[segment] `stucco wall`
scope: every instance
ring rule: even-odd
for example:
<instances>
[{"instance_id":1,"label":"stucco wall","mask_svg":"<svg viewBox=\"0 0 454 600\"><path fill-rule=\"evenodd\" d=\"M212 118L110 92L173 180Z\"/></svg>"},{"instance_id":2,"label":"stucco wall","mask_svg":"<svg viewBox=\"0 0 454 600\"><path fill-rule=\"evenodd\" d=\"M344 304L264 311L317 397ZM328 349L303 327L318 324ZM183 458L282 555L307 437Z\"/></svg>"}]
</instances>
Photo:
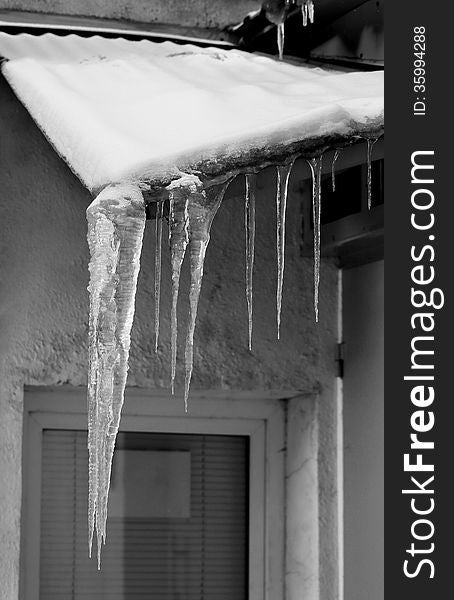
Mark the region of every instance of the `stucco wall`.
<instances>
[{"instance_id":1,"label":"stucco wall","mask_svg":"<svg viewBox=\"0 0 454 600\"><path fill-rule=\"evenodd\" d=\"M113 19L120 19L148 23L156 22L174 24L182 24L186 26L211 27L223 28L227 25L241 22L247 13L260 7L261 2L256 0L132 0L0 0L0 8L18 10L69 15L86 16Z\"/></svg>"},{"instance_id":2,"label":"stucco wall","mask_svg":"<svg viewBox=\"0 0 454 600\"><path fill-rule=\"evenodd\" d=\"M88 270L85 211L91 197L47 143L4 80L0 78L0 192L1 204L0 235L0 462L0 599L16 600L18 587L21 480L22 391L24 384L45 385L65 383L85 386L87 374ZM244 287L243 181L239 179L232 184L214 223L206 263L197 330L193 387L206 389L267 390L299 390L306 393L319 392L320 454L322 500L319 517L323 529L320 545L323 566L321 578L322 598L334 598L336 575L334 540L336 493L332 462L335 454L336 422L334 396L334 356L337 310L337 269L327 261L323 263L320 324L315 327L312 306L312 262L301 255L302 191L307 189L307 167L300 161L291 177L281 342L276 341L275 308L275 173L271 168L260 174L258 190L253 353L247 351L247 315ZM162 336L157 357L153 352L153 226L147 225L132 336L129 385L153 388L168 385L170 350L169 325L170 292L167 245L163 257ZM184 334L188 280L186 270L181 284L180 329ZM181 392L182 373L180 345L178 387Z\"/></svg>"}]
</instances>

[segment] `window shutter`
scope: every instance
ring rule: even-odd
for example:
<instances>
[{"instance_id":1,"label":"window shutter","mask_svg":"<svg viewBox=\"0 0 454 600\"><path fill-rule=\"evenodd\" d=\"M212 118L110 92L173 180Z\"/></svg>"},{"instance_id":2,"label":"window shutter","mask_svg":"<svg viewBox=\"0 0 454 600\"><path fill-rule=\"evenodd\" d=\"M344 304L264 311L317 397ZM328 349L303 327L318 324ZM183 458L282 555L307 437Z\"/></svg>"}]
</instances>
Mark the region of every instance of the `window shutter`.
<instances>
[{"instance_id":1,"label":"window shutter","mask_svg":"<svg viewBox=\"0 0 454 600\"><path fill-rule=\"evenodd\" d=\"M134 460L134 451L142 464L145 453L150 452L150 471L161 455L167 461L170 453L180 453L180 457L190 457L187 483L190 487L187 497L189 504L186 512L184 498L169 509L171 516L163 516L162 507L150 508L151 516L137 516L137 507L128 510L128 495L133 501L134 489L124 490L125 507L113 511L115 515L108 518L106 545L102 548L101 571L97 570L96 558L88 559L87 532L87 435L85 431L45 430L43 434L40 593L41 600L146 600L246 600L248 575L248 438L238 436L186 435L123 432L117 438L118 456L123 449L128 460ZM176 460L176 476L183 471L184 461ZM157 471L157 486L162 485L172 492L172 482L160 483ZM125 469L123 475L132 487L130 472Z\"/></svg>"}]
</instances>

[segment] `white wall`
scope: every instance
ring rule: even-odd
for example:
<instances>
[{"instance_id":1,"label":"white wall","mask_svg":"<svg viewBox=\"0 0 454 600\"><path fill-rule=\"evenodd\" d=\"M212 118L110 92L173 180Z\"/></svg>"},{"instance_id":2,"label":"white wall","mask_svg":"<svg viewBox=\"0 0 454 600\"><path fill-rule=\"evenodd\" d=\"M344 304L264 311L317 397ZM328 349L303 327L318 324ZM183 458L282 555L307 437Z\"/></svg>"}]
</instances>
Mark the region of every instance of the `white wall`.
<instances>
[{"instance_id":1,"label":"white wall","mask_svg":"<svg viewBox=\"0 0 454 600\"><path fill-rule=\"evenodd\" d=\"M384 600L383 546L384 520L383 478L384 444L384 390L383 371L384 317L383 313L384 263L380 261L343 271L343 302L345 354L344 399L344 530L345 600Z\"/></svg>"}]
</instances>

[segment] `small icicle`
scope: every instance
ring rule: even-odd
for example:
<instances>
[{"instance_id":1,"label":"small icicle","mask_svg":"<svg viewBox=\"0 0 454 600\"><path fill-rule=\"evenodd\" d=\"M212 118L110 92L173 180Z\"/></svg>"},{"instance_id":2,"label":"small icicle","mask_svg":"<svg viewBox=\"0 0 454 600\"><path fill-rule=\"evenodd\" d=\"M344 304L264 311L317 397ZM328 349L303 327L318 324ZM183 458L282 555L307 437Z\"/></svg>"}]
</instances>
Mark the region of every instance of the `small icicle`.
<instances>
[{"instance_id":1,"label":"small icicle","mask_svg":"<svg viewBox=\"0 0 454 600\"><path fill-rule=\"evenodd\" d=\"M318 306L319 302L320 265L320 240L321 218L321 184L322 162L322 154L321 156L307 160L311 171L312 181L312 193L313 215L314 243L314 301L315 321L318 322L319 314Z\"/></svg>"},{"instance_id":2,"label":"small icicle","mask_svg":"<svg viewBox=\"0 0 454 600\"><path fill-rule=\"evenodd\" d=\"M377 140L378 139L372 139L368 138L367 141L367 191L368 209L371 210L372 200L372 153L373 147Z\"/></svg>"},{"instance_id":3,"label":"small icicle","mask_svg":"<svg viewBox=\"0 0 454 600\"><path fill-rule=\"evenodd\" d=\"M169 211L169 236L171 260L172 295L171 314L171 388L172 394L174 394L175 378L176 372L177 338L178 327L177 318L177 308L181 268L189 240L188 227L188 199L191 193L195 192L200 184L199 180L195 177L184 175L179 179L174 181L168 186L170 202Z\"/></svg>"},{"instance_id":4,"label":"small icicle","mask_svg":"<svg viewBox=\"0 0 454 600\"><path fill-rule=\"evenodd\" d=\"M252 349L253 306L253 274L255 247L255 211L256 189L256 174L250 173L245 174L246 184L245 211L246 257L246 294L248 313L248 345L250 352Z\"/></svg>"},{"instance_id":5,"label":"small icicle","mask_svg":"<svg viewBox=\"0 0 454 600\"><path fill-rule=\"evenodd\" d=\"M284 271L285 255L285 238L286 216L286 210L288 190L288 185L290 174L295 160L290 161L292 162L277 167L277 185L276 200L277 222L276 231L278 275L277 280L277 339L280 340L280 328L281 318L282 296Z\"/></svg>"},{"instance_id":6,"label":"small icicle","mask_svg":"<svg viewBox=\"0 0 454 600\"><path fill-rule=\"evenodd\" d=\"M205 256L210 238L210 231L213 220L220 206L231 179L222 184L212 186L201 192L195 191L188 197L189 241L190 267L191 281L189 295L189 316L185 350L185 381L184 400L185 412L188 412L188 400L193 368L194 335L195 329L198 305L201 289Z\"/></svg>"},{"instance_id":7,"label":"small icicle","mask_svg":"<svg viewBox=\"0 0 454 600\"><path fill-rule=\"evenodd\" d=\"M91 256L89 266L90 276L89 291L90 295L88 405L89 490L88 511L89 551L90 557L95 530L97 540L98 570L100 566L101 547L106 538L107 505L112 461L116 436L118 430L127 376L131 329L133 320L136 289L145 222L145 206L141 191L133 185L110 185L102 191L87 209L88 229L88 242Z\"/></svg>"},{"instance_id":8,"label":"small icicle","mask_svg":"<svg viewBox=\"0 0 454 600\"><path fill-rule=\"evenodd\" d=\"M308 13L309 21L312 23L314 23L314 14L315 10L313 0L308 0L307 4L308 6Z\"/></svg>"},{"instance_id":9,"label":"small icicle","mask_svg":"<svg viewBox=\"0 0 454 600\"><path fill-rule=\"evenodd\" d=\"M314 21L314 5L313 0L303 0L301 7L301 9L303 20L303 27L307 26L308 22L313 23Z\"/></svg>"},{"instance_id":10,"label":"small icicle","mask_svg":"<svg viewBox=\"0 0 454 600\"><path fill-rule=\"evenodd\" d=\"M279 56L279 60L283 61L284 54L285 32L285 26L284 22L277 24L277 39Z\"/></svg>"},{"instance_id":11,"label":"small icicle","mask_svg":"<svg viewBox=\"0 0 454 600\"><path fill-rule=\"evenodd\" d=\"M340 149L336 149L333 156L331 168L332 189L334 193L336 189L336 186L335 165L338 159L340 153Z\"/></svg>"},{"instance_id":12,"label":"small icicle","mask_svg":"<svg viewBox=\"0 0 454 600\"><path fill-rule=\"evenodd\" d=\"M306 27L308 23L308 6L306 1L304 0L301 6L301 9L303 21L303 26Z\"/></svg>"},{"instance_id":13,"label":"small icicle","mask_svg":"<svg viewBox=\"0 0 454 600\"><path fill-rule=\"evenodd\" d=\"M162 255L162 236L163 214L163 208L164 202L158 200L156 210L155 235L155 272L154 289L155 311L155 352L157 352L158 348L160 324L160 307L161 285Z\"/></svg>"}]
</instances>

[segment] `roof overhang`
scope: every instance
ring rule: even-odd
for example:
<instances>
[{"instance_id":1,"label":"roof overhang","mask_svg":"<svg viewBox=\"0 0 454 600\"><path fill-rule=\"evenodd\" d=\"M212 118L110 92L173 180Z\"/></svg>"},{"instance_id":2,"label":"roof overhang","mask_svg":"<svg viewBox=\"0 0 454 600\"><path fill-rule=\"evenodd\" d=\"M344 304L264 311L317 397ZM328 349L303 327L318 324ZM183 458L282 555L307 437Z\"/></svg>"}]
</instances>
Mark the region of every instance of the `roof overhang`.
<instances>
[{"instance_id":1,"label":"roof overhang","mask_svg":"<svg viewBox=\"0 0 454 600\"><path fill-rule=\"evenodd\" d=\"M291 64L240 51L163 43L94 37L12 34L0 33L0 56L4 57L2 72L19 98L56 150L91 192L96 193L109 184L127 181L163 187L184 173L204 173L207 178L218 180L235 171L254 170L270 164L279 164L296 155L315 156L328 148L348 145L362 138L378 138L383 132L383 72L342 72Z\"/></svg>"}]
</instances>

